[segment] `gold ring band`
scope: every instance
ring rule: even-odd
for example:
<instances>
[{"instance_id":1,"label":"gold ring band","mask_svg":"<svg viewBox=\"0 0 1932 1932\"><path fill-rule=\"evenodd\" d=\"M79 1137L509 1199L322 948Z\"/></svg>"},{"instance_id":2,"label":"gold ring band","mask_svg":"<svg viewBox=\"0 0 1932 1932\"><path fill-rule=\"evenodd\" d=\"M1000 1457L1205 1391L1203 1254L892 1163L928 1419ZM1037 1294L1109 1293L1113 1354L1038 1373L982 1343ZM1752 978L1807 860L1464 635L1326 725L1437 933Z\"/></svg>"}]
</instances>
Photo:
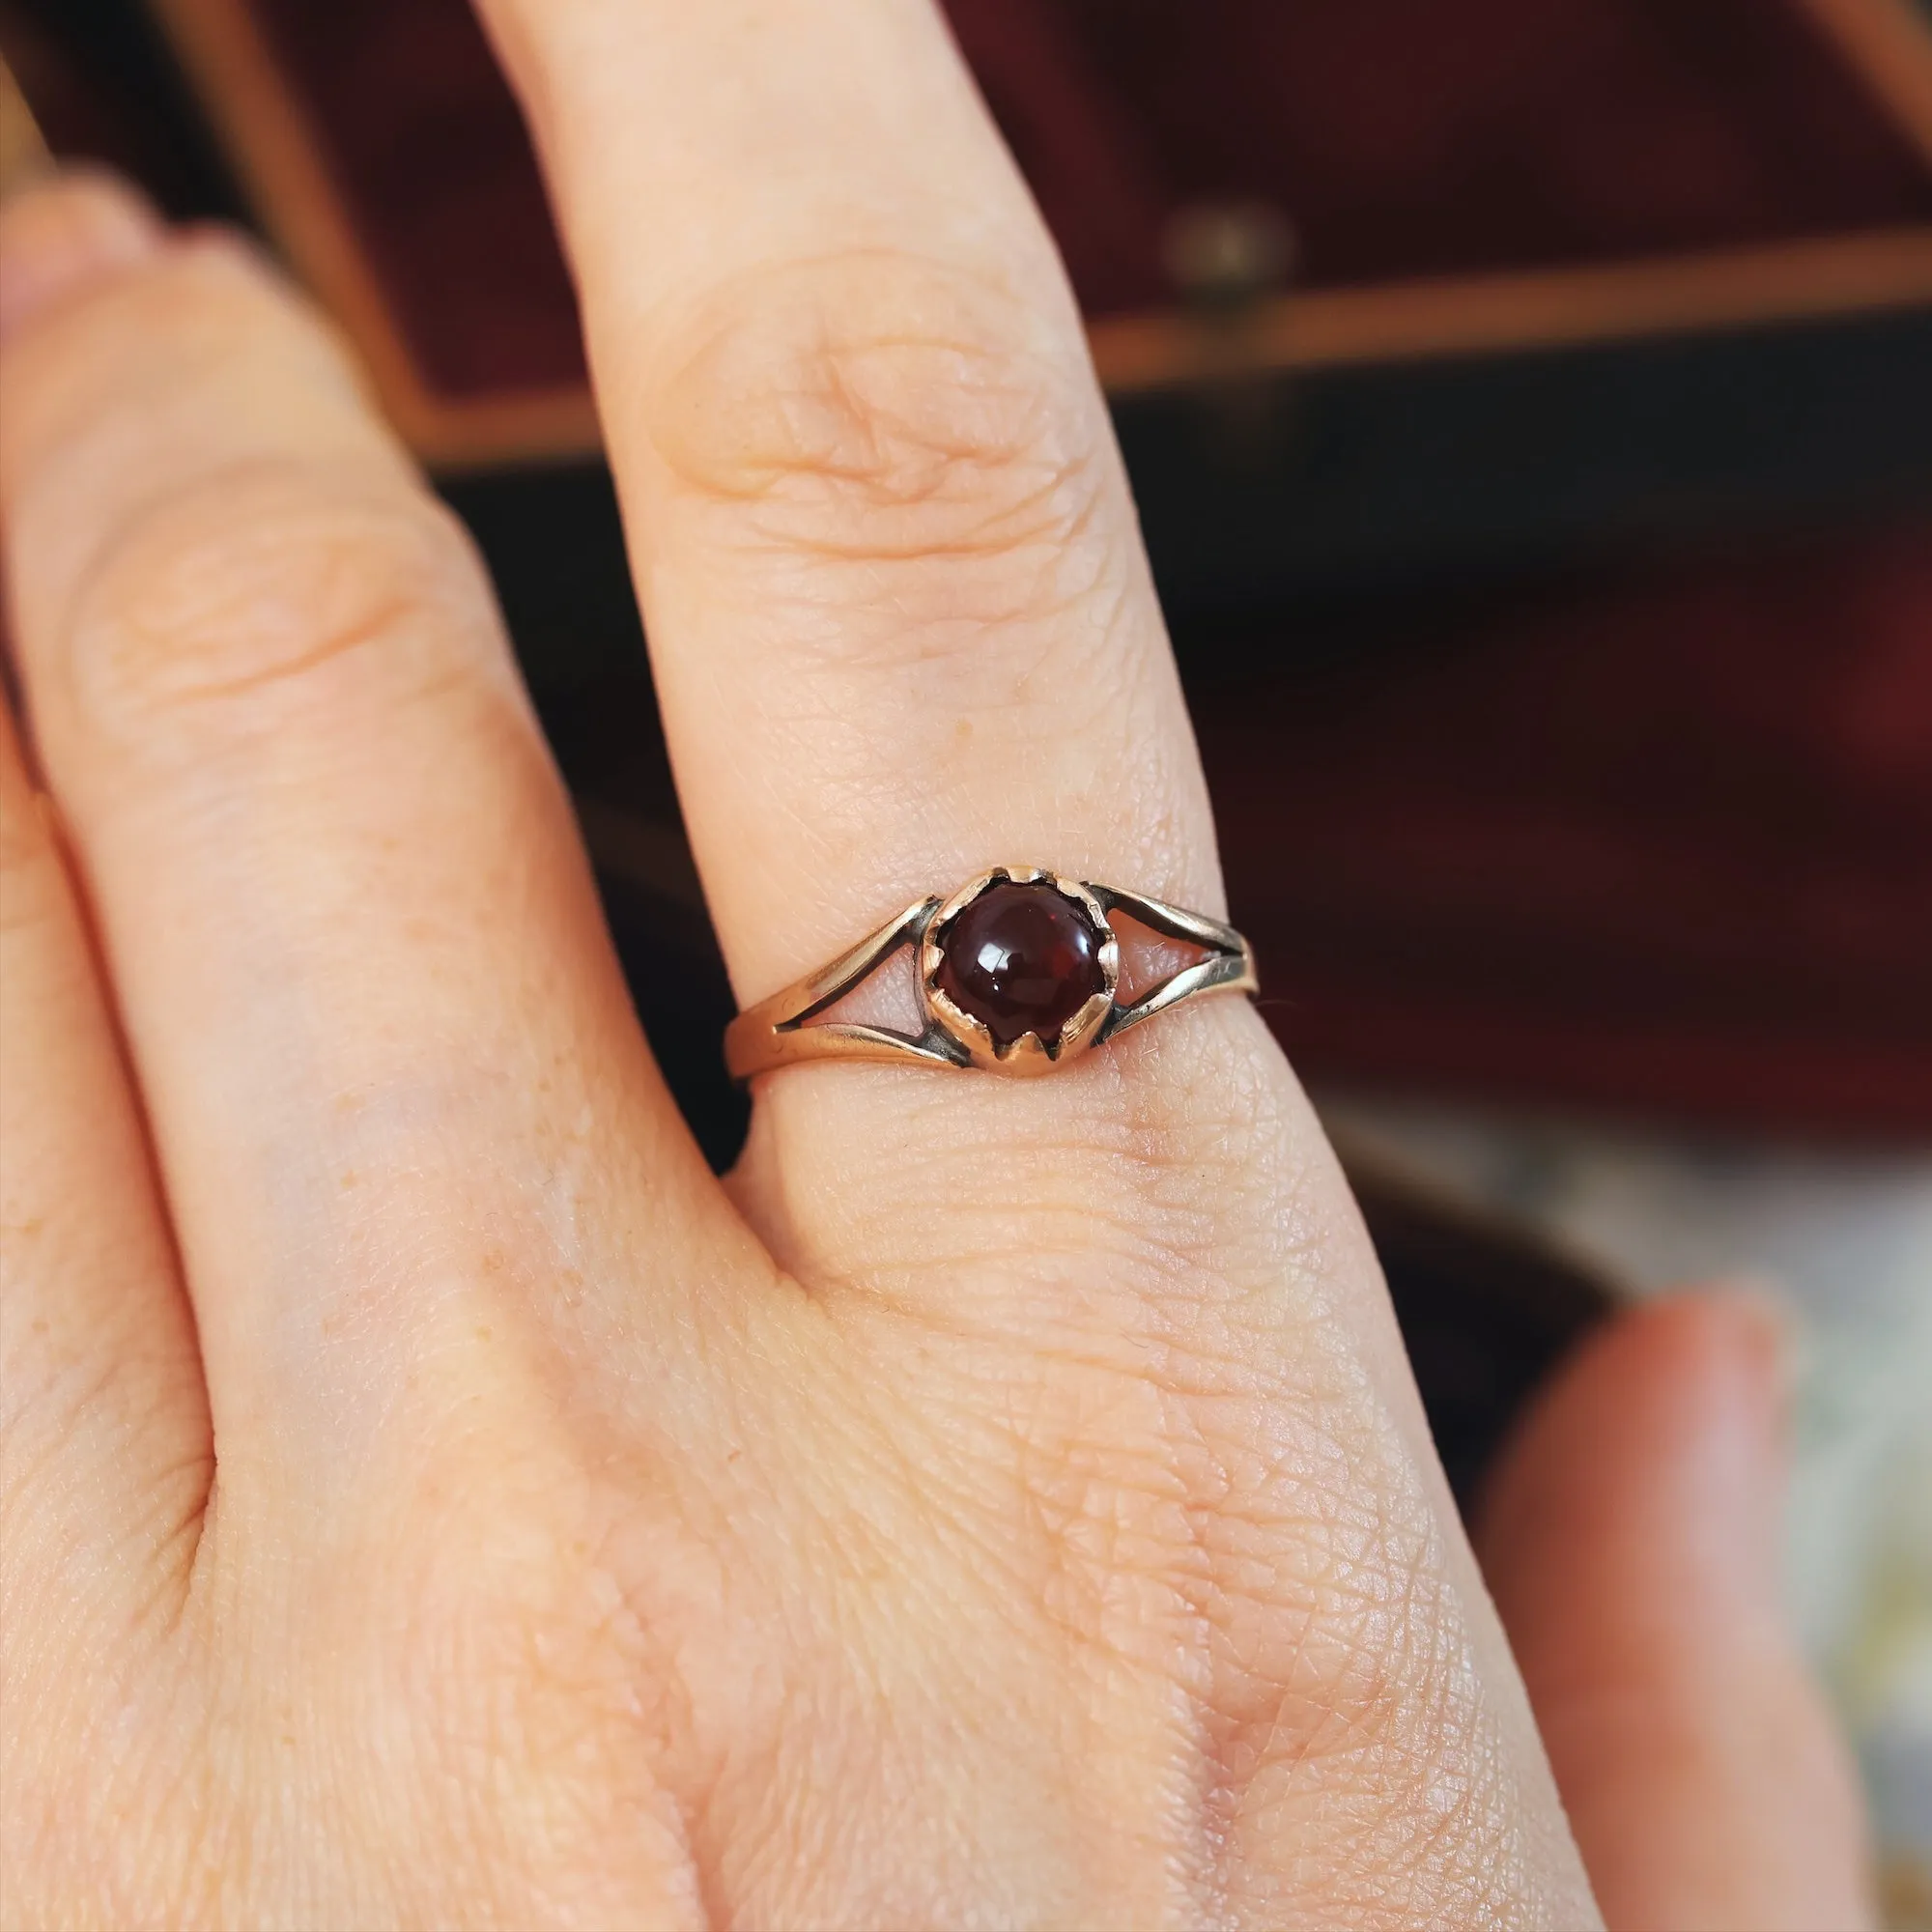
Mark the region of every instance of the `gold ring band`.
<instances>
[{"instance_id":1,"label":"gold ring band","mask_svg":"<svg viewBox=\"0 0 1932 1932\"><path fill-rule=\"evenodd\" d=\"M825 1059L898 1062L1032 1077L1052 1071L1153 1015L1208 993L1259 991L1252 950L1243 935L1225 923L1138 894L1065 877L1034 867L1007 866L983 872L945 899L935 894L916 901L828 965L741 1012L725 1030L725 1055L730 1073L741 1082L791 1065ZM917 947L921 1032L819 1017L850 994L902 946ZM1109 917L1116 912L1159 935L1199 949L1205 954L1126 1004L1120 1001L1120 943Z\"/></svg>"}]
</instances>

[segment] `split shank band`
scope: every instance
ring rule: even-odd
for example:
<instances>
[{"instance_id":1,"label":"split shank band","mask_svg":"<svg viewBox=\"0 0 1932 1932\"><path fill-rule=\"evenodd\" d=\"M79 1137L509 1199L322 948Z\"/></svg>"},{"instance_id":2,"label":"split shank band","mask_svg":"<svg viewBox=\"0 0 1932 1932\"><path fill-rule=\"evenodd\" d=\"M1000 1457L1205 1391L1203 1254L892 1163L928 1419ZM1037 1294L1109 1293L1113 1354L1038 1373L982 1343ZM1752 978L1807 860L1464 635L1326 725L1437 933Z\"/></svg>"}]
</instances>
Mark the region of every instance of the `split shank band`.
<instances>
[{"instance_id":1,"label":"split shank band","mask_svg":"<svg viewBox=\"0 0 1932 1932\"><path fill-rule=\"evenodd\" d=\"M740 1013L725 1032L729 1071L740 1081L805 1061L831 1059L907 1062L952 1069L975 1067L1019 1077L1043 1074L1185 1000L1215 992L1258 992L1252 948L1238 931L1220 922L1138 894L1068 878L1028 866L1007 866L980 874L947 899L934 895L917 901L827 966ZM916 948L923 1028L917 1034L820 1016L847 996L901 946ZM1120 946L1108 916L1116 912L1156 933L1198 949L1204 954L1126 1005L1120 1002Z\"/></svg>"}]
</instances>

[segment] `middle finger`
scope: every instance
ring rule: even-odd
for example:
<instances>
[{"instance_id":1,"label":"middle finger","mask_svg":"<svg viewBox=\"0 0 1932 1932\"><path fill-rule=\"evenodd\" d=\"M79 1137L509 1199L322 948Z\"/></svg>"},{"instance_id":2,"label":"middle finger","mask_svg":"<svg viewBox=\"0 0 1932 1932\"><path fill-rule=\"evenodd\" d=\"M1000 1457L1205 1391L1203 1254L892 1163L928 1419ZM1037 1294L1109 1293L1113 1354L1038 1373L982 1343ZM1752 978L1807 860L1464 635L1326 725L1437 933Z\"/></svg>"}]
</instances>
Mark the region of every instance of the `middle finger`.
<instances>
[{"instance_id":1,"label":"middle finger","mask_svg":"<svg viewBox=\"0 0 1932 1932\"><path fill-rule=\"evenodd\" d=\"M685 1264L729 1218L658 1080L633 1020L570 817L474 560L380 427L326 333L239 245L215 238L157 238L148 257L11 333L0 374L0 501L23 681L50 781L73 833L130 1046L194 1307L228 1493L244 1465L307 1487L381 1462L343 1453L393 1417L445 1424L467 1395L521 1374L515 1352L493 1344L538 1321L596 1328L613 1355L673 1333ZM82 200L100 191L78 183L43 192Z\"/></svg>"}]
</instances>

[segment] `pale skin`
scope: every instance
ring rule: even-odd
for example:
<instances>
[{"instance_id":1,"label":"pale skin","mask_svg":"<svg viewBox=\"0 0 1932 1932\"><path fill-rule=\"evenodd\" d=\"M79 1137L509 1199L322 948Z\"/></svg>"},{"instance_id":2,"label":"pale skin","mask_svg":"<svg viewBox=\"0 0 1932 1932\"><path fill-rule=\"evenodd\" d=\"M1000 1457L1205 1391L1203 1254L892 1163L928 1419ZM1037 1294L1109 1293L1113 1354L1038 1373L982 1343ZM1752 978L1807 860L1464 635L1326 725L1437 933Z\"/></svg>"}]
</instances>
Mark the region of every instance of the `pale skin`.
<instances>
[{"instance_id":1,"label":"pale skin","mask_svg":"<svg viewBox=\"0 0 1932 1932\"><path fill-rule=\"evenodd\" d=\"M235 240L167 233L122 188L79 179L33 189L0 214L0 499L21 729L0 752L0 1216L2 1220L0 1921L37 1927L1452 1927L1820 1932L1868 1923L1853 1781L1776 1607L1779 1374L1769 1318L1737 1296L1680 1302L1611 1330L1543 1401L1493 1490L1483 1582L1436 1465L1371 1250L1317 1123L1259 1015L1240 999L1192 1005L1042 1082L823 1065L766 1077L743 1164L720 1185L687 1138L627 1004L571 819L473 555L382 426L327 330ZM1051 244L923 0L491 0L486 18L532 123L576 273L683 805L734 985L749 1003L821 963L908 900L1012 858L1223 911L1203 781L1103 410Z\"/></svg>"}]
</instances>

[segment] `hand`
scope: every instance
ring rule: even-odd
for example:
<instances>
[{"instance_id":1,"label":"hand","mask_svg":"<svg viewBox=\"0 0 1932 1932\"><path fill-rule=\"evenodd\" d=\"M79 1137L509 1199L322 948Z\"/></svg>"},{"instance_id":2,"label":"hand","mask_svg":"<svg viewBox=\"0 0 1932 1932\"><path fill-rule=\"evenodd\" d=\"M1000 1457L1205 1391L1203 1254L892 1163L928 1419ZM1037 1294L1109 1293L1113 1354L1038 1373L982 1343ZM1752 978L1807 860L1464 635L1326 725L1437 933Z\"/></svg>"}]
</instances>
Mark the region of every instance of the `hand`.
<instances>
[{"instance_id":1,"label":"hand","mask_svg":"<svg viewBox=\"0 0 1932 1932\"><path fill-rule=\"evenodd\" d=\"M1042 1083L838 1065L768 1078L741 1169L719 1186L687 1138L631 1014L570 818L472 555L377 421L326 330L233 240L167 235L121 190L79 181L20 199L1 222L0 508L30 753L0 755L4 868L4 1895L7 1926L1587 1926L1599 1922L1511 1657L1440 1480L1369 1246L1312 1117L1257 1015L1238 1000L1194 1006ZM932 14L895 0L494 0L489 18L532 120L573 258L684 804L731 975L747 1002L811 968L917 894L1016 856L1215 910L1221 893L1202 779L1077 319L1046 239ZM1857 1815L1763 1581L1773 1408L1757 1319L1719 1305L1651 1318L1578 1368L1496 1496L1496 1571L1597 1876L1620 1926L1857 1924Z\"/></svg>"}]
</instances>

